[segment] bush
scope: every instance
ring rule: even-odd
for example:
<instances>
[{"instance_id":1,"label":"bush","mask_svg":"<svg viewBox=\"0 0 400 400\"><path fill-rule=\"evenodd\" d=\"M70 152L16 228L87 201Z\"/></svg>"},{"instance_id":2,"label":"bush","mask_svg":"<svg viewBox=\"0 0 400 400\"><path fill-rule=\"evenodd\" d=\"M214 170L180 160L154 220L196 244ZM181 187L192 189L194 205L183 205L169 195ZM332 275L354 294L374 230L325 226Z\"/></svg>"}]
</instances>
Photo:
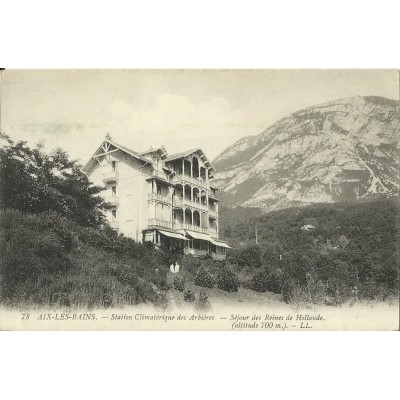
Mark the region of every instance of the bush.
<instances>
[{"instance_id":1,"label":"bush","mask_svg":"<svg viewBox=\"0 0 400 400\"><path fill-rule=\"evenodd\" d=\"M158 289L163 290L168 290L171 288L167 282L167 270L164 268L157 268L147 267L142 261L136 260L137 268L137 272L139 276L149 281L155 285Z\"/></svg>"},{"instance_id":2,"label":"bush","mask_svg":"<svg viewBox=\"0 0 400 400\"><path fill-rule=\"evenodd\" d=\"M255 272L251 279L249 284L249 288L255 291L260 292L264 292L267 290L267 286L269 275L265 270Z\"/></svg>"},{"instance_id":3,"label":"bush","mask_svg":"<svg viewBox=\"0 0 400 400\"><path fill-rule=\"evenodd\" d=\"M235 250L230 251L229 258L230 261L237 264L238 266L243 267L249 266L257 268L261 267L263 263L263 256L261 247L258 245L247 245Z\"/></svg>"},{"instance_id":4,"label":"bush","mask_svg":"<svg viewBox=\"0 0 400 400\"><path fill-rule=\"evenodd\" d=\"M193 291L189 290L185 290L184 295L184 301L189 302L194 302L196 300L195 293Z\"/></svg>"},{"instance_id":5,"label":"bush","mask_svg":"<svg viewBox=\"0 0 400 400\"><path fill-rule=\"evenodd\" d=\"M189 275L189 277L190 277L194 278L200 268L203 268L202 260L191 255L187 255L183 256L180 264L182 269L184 269L185 273Z\"/></svg>"},{"instance_id":6,"label":"bush","mask_svg":"<svg viewBox=\"0 0 400 400\"><path fill-rule=\"evenodd\" d=\"M174 279L173 284L174 288L179 291L182 292L185 290L185 278L176 276Z\"/></svg>"},{"instance_id":7,"label":"bush","mask_svg":"<svg viewBox=\"0 0 400 400\"><path fill-rule=\"evenodd\" d=\"M6 304L15 306L28 305L97 308L131 305L149 301L155 304L163 304L162 293L156 291L166 283L166 271L162 268L154 268L158 258L144 245L138 244L131 240L117 235L111 236L106 232L92 228L84 228L54 213L32 215L13 210L0 211L0 301ZM126 249L130 257L119 253ZM92 244L101 242L102 246Z\"/></svg>"},{"instance_id":8,"label":"bush","mask_svg":"<svg viewBox=\"0 0 400 400\"><path fill-rule=\"evenodd\" d=\"M278 294L282 293L283 280L285 279L284 273L279 269L272 271L267 270L269 269L264 269L254 273L249 283L249 288L255 291L262 292L269 291Z\"/></svg>"},{"instance_id":9,"label":"bush","mask_svg":"<svg viewBox=\"0 0 400 400\"><path fill-rule=\"evenodd\" d=\"M225 266L220 269L220 270L218 274L218 282L217 284L219 289L229 292L237 292L239 287L239 279L236 273L226 266Z\"/></svg>"},{"instance_id":10,"label":"bush","mask_svg":"<svg viewBox=\"0 0 400 400\"><path fill-rule=\"evenodd\" d=\"M309 304L307 305L316 304L324 304L327 300L327 295L326 286L317 277L314 273L307 273L306 279L307 283L305 286L294 283L292 280L289 280L282 285L282 289L284 301L291 304L300 305Z\"/></svg>"},{"instance_id":11,"label":"bush","mask_svg":"<svg viewBox=\"0 0 400 400\"><path fill-rule=\"evenodd\" d=\"M198 311L206 312L211 310L212 308L211 304L205 291L201 290L203 291L200 291L199 297L195 305L195 309Z\"/></svg>"},{"instance_id":12,"label":"bush","mask_svg":"<svg viewBox=\"0 0 400 400\"><path fill-rule=\"evenodd\" d=\"M209 288L213 288L213 281L212 276L208 270L204 268L200 268L197 273L195 277L194 282L196 285Z\"/></svg>"}]
</instances>

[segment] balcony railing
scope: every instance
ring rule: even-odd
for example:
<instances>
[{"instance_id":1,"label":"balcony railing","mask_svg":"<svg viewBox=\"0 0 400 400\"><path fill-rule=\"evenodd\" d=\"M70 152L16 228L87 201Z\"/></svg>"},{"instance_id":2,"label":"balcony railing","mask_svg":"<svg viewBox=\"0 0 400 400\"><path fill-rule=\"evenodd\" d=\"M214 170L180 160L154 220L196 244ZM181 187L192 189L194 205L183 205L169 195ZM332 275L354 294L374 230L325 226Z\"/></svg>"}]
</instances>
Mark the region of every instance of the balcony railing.
<instances>
[{"instance_id":1,"label":"balcony railing","mask_svg":"<svg viewBox=\"0 0 400 400\"><path fill-rule=\"evenodd\" d=\"M208 209L208 206L199 202L193 201L189 199L174 195L173 200L174 207L175 206L181 207L183 206L187 206L199 209L205 211L209 210Z\"/></svg>"},{"instance_id":2,"label":"balcony railing","mask_svg":"<svg viewBox=\"0 0 400 400\"><path fill-rule=\"evenodd\" d=\"M184 224L182 222L175 220L174 219L173 225L173 229L184 229Z\"/></svg>"},{"instance_id":3,"label":"balcony railing","mask_svg":"<svg viewBox=\"0 0 400 400\"><path fill-rule=\"evenodd\" d=\"M206 233L208 232L208 228L190 224L184 223L178 220L174 220L173 227L175 229L185 229L199 232Z\"/></svg>"},{"instance_id":4,"label":"balcony railing","mask_svg":"<svg viewBox=\"0 0 400 400\"><path fill-rule=\"evenodd\" d=\"M161 194L153 193L151 193L148 195L148 199L151 200L166 202L166 203L170 203L170 199L166 196Z\"/></svg>"},{"instance_id":5,"label":"balcony railing","mask_svg":"<svg viewBox=\"0 0 400 400\"><path fill-rule=\"evenodd\" d=\"M207 233L208 229L206 227L202 227L195 225L185 223L187 224L182 224L183 229L185 229L199 232L206 233Z\"/></svg>"},{"instance_id":6,"label":"balcony railing","mask_svg":"<svg viewBox=\"0 0 400 400\"><path fill-rule=\"evenodd\" d=\"M104 173L102 179L104 183L110 182L114 182L118 181L118 171L114 170L115 171L112 171Z\"/></svg>"},{"instance_id":7,"label":"balcony railing","mask_svg":"<svg viewBox=\"0 0 400 400\"><path fill-rule=\"evenodd\" d=\"M211 253L211 257L215 260L222 261L226 259L226 254L219 254L212 252Z\"/></svg>"},{"instance_id":8,"label":"balcony railing","mask_svg":"<svg viewBox=\"0 0 400 400\"><path fill-rule=\"evenodd\" d=\"M208 181L203 179L204 178L192 177L185 174L175 174L173 177L173 182L181 182L183 181L191 183L195 185L201 186L205 188L208 188L209 186Z\"/></svg>"},{"instance_id":9,"label":"balcony railing","mask_svg":"<svg viewBox=\"0 0 400 400\"><path fill-rule=\"evenodd\" d=\"M172 226L171 222L159 219L149 219L148 221L148 225L151 226L157 226L167 228L172 228Z\"/></svg>"}]
</instances>

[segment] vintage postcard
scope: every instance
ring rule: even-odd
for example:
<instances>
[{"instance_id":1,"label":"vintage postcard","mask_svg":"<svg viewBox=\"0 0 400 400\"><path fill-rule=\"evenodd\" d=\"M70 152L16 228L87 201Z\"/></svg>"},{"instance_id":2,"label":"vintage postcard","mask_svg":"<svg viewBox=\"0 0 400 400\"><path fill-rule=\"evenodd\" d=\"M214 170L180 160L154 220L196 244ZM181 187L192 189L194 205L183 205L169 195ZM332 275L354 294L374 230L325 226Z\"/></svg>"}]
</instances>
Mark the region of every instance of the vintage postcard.
<instances>
[{"instance_id":1,"label":"vintage postcard","mask_svg":"<svg viewBox=\"0 0 400 400\"><path fill-rule=\"evenodd\" d=\"M0 330L233 330L238 331L399 330L399 145L400 125L399 70L2 70L1 74L0 167Z\"/></svg>"}]
</instances>

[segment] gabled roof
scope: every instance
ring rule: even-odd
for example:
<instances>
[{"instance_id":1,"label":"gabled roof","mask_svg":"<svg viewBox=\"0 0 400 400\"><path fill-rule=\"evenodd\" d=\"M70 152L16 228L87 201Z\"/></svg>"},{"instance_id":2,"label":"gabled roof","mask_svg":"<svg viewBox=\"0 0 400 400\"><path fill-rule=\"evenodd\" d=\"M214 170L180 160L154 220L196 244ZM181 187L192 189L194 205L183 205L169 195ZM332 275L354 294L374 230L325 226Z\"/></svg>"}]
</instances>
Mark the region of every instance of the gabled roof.
<instances>
[{"instance_id":1,"label":"gabled roof","mask_svg":"<svg viewBox=\"0 0 400 400\"><path fill-rule=\"evenodd\" d=\"M88 172L92 169L91 168L94 163L97 156L101 155L104 151L103 147L105 144L109 144L115 148L133 157L146 163L149 163L150 161L142 156L138 153L107 138L102 143L93 155L85 165L82 169L84 172Z\"/></svg>"},{"instance_id":2,"label":"gabled roof","mask_svg":"<svg viewBox=\"0 0 400 400\"><path fill-rule=\"evenodd\" d=\"M201 151L201 149L194 148L196 149L192 149L178 153L168 156L167 160L169 161L171 160L178 159L184 157L185 157L194 153L199 150Z\"/></svg>"},{"instance_id":3,"label":"gabled roof","mask_svg":"<svg viewBox=\"0 0 400 400\"><path fill-rule=\"evenodd\" d=\"M194 153L199 153L201 159L204 163L211 171L212 174L215 170L205 155L203 151L199 148L189 150L169 156L165 157L168 154L163 146L155 149L151 149L143 153L139 153L117 143L112 140L108 134L105 139L101 144L94 154L85 165L82 170L87 173L90 171L95 162L97 156L101 156L104 152L103 145L108 144L121 151L133 157L146 163L151 163L151 161L143 156L152 151L158 151L162 153L164 163L165 162L176 160L181 158L186 157ZM170 170L167 166L163 166L163 168Z\"/></svg>"},{"instance_id":4,"label":"gabled roof","mask_svg":"<svg viewBox=\"0 0 400 400\"><path fill-rule=\"evenodd\" d=\"M146 151L139 154L143 156L146 155L153 153L159 153L161 157L161 159L163 159L167 158L168 154L164 146L154 148L152 147Z\"/></svg>"},{"instance_id":5,"label":"gabled roof","mask_svg":"<svg viewBox=\"0 0 400 400\"><path fill-rule=\"evenodd\" d=\"M200 153L200 156L205 165L211 169L212 171L216 171L215 170L210 162L207 158L202 149L198 148L194 148L194 149L189 150L171 155L166 158L165 161L167 162L186 157L194 153Z\"/></svg>"}]
</instances>

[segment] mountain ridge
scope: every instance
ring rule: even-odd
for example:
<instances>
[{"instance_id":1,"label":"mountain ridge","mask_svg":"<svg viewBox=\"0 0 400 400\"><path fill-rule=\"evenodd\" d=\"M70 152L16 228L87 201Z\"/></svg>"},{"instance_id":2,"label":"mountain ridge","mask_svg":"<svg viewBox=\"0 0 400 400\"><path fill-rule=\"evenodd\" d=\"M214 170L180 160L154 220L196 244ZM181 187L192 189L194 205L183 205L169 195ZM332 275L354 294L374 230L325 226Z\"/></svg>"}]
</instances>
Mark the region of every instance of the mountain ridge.
<instances>
[{"instance_id":1,"label":"mountain ridge","mask_svg":"<svg viewBox=\"0 0 400 400\"><path fill-rule=\"evenodd\" d=\"M237 205L251 207L259 207L265 210L275 210L298 205L305 205L317 202L332 202L357 198L374 194L388 194L397 193L399 188L398 173L399 169L398 144L398 135L400 131L400 101L376 96L356 96L335 100L301 109L279 120L258 135L242 138L218 155L213 163L217 171L214 183L223 190L223 199L226 204L232 206Z\"/></svg>"}]
</instances>

